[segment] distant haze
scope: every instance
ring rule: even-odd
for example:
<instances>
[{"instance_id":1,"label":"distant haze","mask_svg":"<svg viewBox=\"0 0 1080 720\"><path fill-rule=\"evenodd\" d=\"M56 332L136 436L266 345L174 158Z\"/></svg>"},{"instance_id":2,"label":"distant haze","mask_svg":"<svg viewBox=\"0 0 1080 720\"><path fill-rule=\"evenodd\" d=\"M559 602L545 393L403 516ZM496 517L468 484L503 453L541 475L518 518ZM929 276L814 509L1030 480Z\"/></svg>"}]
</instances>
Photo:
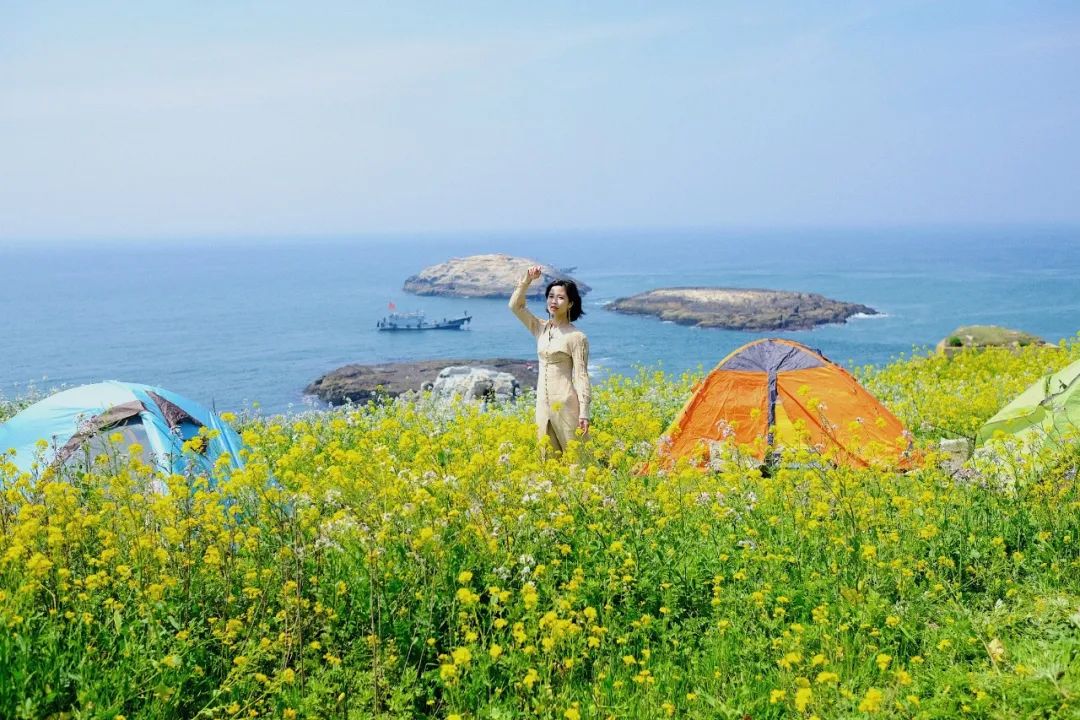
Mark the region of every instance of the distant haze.
<instances>
[{"instance_id":1,"label":"distant haze","mask_svg":"<svg viewBox=\"0 0 1080 720\"><path fill-rule=\"evenodd\" d=\"M658 227L1015 223L1080 224L1080 4L1073 2L544 2L41 2L0 5L0 240L137 238Z\"/></svg>"}]
</instances>

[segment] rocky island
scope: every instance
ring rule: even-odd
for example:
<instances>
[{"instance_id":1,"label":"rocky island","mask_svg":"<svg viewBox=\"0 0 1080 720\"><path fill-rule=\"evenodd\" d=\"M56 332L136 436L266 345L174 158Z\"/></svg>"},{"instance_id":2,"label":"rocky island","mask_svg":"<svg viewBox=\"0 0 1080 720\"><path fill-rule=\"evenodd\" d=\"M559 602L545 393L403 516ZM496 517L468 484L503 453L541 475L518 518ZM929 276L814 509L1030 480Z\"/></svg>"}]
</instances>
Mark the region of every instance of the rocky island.
<instances>
[{"instance_id":1,"label":"rocky island","mask_svg":"<svg viewBox=\"0 0 1080 720\"><path fill-rule=\"evenodd\" d=\"M403 290L418 295L477 298L509 298L528 267L538 265L542 266L542 277L531 286L529 294L532 298L541 296L547 284L556 279L573 279L583 296L592 288L572 277L568 272L574 268L565 270L541 263L533 259L512 256L507 254L483 254L454 259L426 268L416 275L410 277L404 282Z\"/></svg>"},{"instance_id":2,"label":"rocky island","mask_svg":"<svg viewBox=\"0 0 1080 720\"><path fill-rule=\"evenodd\" d=\"M819 294L758 289L690 287L686 288L662 288L613 301L606 308L620 313L652 315L679 324L701 327L751 331L802 330L829 323L843 323L854 314L875 315L879 312L868 306L829 299Z\"/></svg>"},{"instance_id":3,"label":"rocky island","mask_svg":"<svg viewBox=\"0 0 1080 720\"><path fill-rule=\"evenodd\" d=\"M455 359L442 359L411 362L372 364L350 364L334 370L319 378L305 388L305 394L313 395L330 404L337 405L348 402L363 403L382 398L392 398L406 392L430 390L442 371L447 367L462 366L486 369L512 375L523 388L535 388L537 380L537 363L535 359L527 360L497 358L481 360Z\"/></svg>"}]
</instances>

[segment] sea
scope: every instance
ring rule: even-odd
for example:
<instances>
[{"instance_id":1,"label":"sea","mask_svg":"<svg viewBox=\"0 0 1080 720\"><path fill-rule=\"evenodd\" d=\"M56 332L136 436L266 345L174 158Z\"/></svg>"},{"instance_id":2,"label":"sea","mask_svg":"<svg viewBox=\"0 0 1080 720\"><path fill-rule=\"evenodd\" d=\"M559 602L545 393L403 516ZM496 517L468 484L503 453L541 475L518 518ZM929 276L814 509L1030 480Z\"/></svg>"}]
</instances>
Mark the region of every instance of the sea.
<instances>
[{"instance_id":1,"label":"sea","mask_svg":"<svg viewBox=\"0 0 1080 720\"><path fill-rule=\"evenodd\" d=\"M591 287L578 326L588 334L591 348L590 371L595 379L658 368L671 373L706 372L734 348L759 337L782 336L810 345L844 366L880 365L924 352L960 325L993 324L1025 330L1054 342L1080 332L1080 228L1042 227L925 228L664 230L430 234L317 238L0 242L0 396L10 399L111 378L159 385L218 409L268 414L295 413L321 406L303 391L313 380L342 365L447 358L534 357L534 342L501 300L412 296L401 289L405 279L430 265L477 253L508 253L566 269ZM810 330L758 333L692 328L607 310L610 301L652 289L679 285L806 291L870 306L880 313ZM431 320L469 313L473 318L467 330L388 334L375 328L392 303L400 311L423 310ZM543 303L531 301L531 310L543 316Z\"/></svg>"}]
</instances>

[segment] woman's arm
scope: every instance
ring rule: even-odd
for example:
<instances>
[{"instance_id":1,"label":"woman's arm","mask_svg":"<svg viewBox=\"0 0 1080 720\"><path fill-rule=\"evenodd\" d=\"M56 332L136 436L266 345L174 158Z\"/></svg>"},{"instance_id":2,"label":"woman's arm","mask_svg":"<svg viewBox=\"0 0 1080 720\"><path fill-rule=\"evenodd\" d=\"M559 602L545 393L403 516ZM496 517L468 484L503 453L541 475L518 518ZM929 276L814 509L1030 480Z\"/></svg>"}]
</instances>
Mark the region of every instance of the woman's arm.
<instances>
[{"instance_id":1,"label":"woman's arm","mask_svg":"<svg viewBox=\"0 0 1080 720\"><path fill-rule=\"evenodd\" d=\"M509 301L509 308L514 314L526 327L534 337L538 336L544 323L526 308L526 295L533 278L531 269L519 282Z\"/></svg>"},{"instance_id":2,"label":"woman's arm","mask_svg":"<svg viewBox=\"0 0 1080 720\"><path fill-rule=\"evenodd\" d=\"M591 392L590 378L588 372L589 346L587 337L582 333L577 333L570 349L573 362L573 373L572 382L578 397L579 411L579 426L587 432L590 414Z\"/></svg>"}]
</instances>

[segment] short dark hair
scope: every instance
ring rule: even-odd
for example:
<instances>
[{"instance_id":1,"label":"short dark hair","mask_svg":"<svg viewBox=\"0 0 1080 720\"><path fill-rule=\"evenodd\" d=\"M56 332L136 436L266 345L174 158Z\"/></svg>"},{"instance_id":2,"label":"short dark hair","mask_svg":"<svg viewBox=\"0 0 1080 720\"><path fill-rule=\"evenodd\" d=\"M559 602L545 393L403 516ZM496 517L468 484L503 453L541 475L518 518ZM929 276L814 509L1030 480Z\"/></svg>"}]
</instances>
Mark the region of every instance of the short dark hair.
<instances>
[{"instance_id":1,"label":"short dark hair","mask_svg":"<svg viewBox=\"0 0 1080 720\"><path fill-rule=\"evenodd\" d=\"M545 291L544 297L547 298L553 287L560 286L564 288L571 305L569 309L568 315L571 322L575 321L585 313L582 307L582 303L579 291L574 281L566 279L558 279L549 283Z\"/></svg>"}]
</instances>

